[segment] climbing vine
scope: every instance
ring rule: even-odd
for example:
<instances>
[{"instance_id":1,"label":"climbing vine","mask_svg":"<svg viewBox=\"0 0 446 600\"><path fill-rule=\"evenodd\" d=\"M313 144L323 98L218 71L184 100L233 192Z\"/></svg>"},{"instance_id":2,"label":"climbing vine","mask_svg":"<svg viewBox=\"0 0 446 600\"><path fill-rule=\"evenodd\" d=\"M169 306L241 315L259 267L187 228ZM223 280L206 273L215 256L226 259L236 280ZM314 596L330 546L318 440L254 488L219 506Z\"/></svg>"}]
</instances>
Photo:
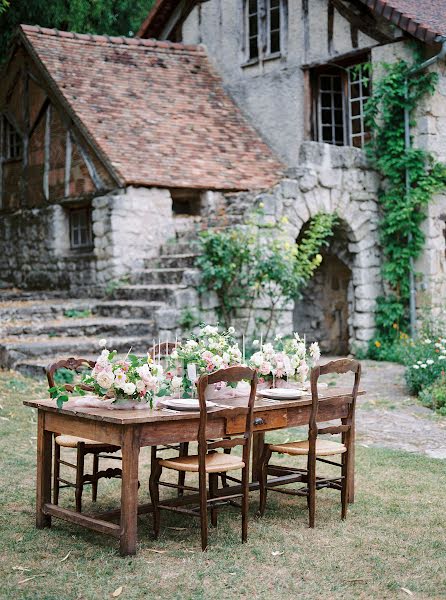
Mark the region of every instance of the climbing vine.
<instances>
[{"instance_id":1,"label":"climbing vine","mask_svg":"<svg viewBox=\"0 0 446 600\"><path fill-rule=\"evenodd\" d=\"M430 152L412 146L406 151L405 142L404 109L409 109L411 129L416 125L414 113L423 97L434 92L438 77L436 73L421 70L414 77L410 74L421 62L421 57L416 50L414 65L402 60L395 63L382 65L385 72L381 78L373 81L373 94L366 105L366 119L373 134L367 148L369 158L376 169L383 177L384 183L379 198L382 214L380 225L380 236L383 253L382 273L386 286L385 296L378 298L375 318L377 333L370 350L376 355L382 344L388 345L408 329L408 321L410 261L418 258L423 248L424 238L421 226L426 217L426 208L433 194L446 187L446 166L436 161ZM406 170L409 174L408 191L406 187Z\"/></svg>"}]
</instances>

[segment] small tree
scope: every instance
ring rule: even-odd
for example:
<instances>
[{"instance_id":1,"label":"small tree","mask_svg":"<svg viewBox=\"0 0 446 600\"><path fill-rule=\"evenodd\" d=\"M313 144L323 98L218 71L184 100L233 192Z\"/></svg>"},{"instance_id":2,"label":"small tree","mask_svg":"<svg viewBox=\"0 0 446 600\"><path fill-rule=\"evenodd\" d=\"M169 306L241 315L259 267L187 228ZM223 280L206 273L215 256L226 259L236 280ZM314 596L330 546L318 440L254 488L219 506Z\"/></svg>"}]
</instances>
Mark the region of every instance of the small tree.
<instances>
[{"instance_id":1,"label":"small tree","mask_svg":"<svg viewBox=\"0 0 446 600\"><path fill-rule=\"evenodd\" d=\"M266 301L268 314L266 318L258 320L258 324L265 324L265 339L274 328L281 312L289 302L299 297L301 291L322 261L320 250L327 245L333 231L336 216L320 213L314 217L299 244L291 243L285 229L287 218L282 219L280 223L264 224L261 212L257 212L247 224L225 229L208 230L201 234L201 253L197 260L197 265L202 271L201 293L216 292L219 302L218 312L220 319L225 327L229 327L242 309L247 311L245 334L249 326L255 305L258 300Z\"/></svg>"}]
</instances>

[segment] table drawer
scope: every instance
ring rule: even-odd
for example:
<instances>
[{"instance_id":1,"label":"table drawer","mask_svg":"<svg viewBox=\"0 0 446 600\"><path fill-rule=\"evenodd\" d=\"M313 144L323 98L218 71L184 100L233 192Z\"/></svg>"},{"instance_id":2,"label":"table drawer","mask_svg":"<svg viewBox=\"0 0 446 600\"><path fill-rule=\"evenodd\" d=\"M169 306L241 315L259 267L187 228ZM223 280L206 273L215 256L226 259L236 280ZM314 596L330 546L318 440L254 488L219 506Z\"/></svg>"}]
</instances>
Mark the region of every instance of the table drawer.
<instances>
[{"instance_id":1,"label":"table drawer","mask_svg":"<svg viewBox=\"0 0 446 600\"><path fill-rule=\"evenodd\" d=\"M258 431L274 429L285 427L287 426L287 413L286 408L282 410L273 410L254 413L254 425L253 430ZM236 415L233 417L228 417L226 421L226 434L230 435L243 433L245 428L246 419L246 415Z\"/></svg>"}]
</instances>

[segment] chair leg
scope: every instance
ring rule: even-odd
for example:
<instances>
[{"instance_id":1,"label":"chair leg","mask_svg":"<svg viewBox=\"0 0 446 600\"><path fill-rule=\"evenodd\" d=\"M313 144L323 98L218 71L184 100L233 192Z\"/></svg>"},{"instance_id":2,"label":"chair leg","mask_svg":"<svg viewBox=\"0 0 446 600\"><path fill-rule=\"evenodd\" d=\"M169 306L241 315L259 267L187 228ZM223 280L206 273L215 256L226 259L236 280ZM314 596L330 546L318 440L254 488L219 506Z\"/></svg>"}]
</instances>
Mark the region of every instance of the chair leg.
<instances>
[{"instance_id":1,"label":"chair leg","mask_svg":"<svg viewBox=\"0 0 446 600\"><path fill-rule=\"evenodd\" d=\"M247 542L248 536L248 522L249 500L249 464L247 460L244 467L242 470L242 541L243 543Z\"/></svg>"},{"instance_id":2,"label":"chair leg","mask_svg":"<svg viewBox=\"0 0 446 600\"><path fill-rule=\"evenodd\" d=\"M272 452L268 447L265 447L261 457L260 476L260 482L259 480L260 488L260 496L259 515L263 517L265 510L266 506L267 494L267 477L268 465Z\"/></svg>"},{"instance_id":3,"label":"chair leg","mask_svg":"<svg viewBox=\"0 0 446 600\"><path fill-rule=\"evenodd\" d=\"M316 489L316 457L309 454L308 459L308 497L309 519L309 527L314 529L315 523L315 511Z\"/></svg>"},{"instance_id":4,"label":"chair leg","mask_svg":"<svg viewBox=\"0 0 446 600\"><path fill-rule=\"evenodd\" d=\"M221 473L221 477L222 487L224 488L228 487L226 472L222 472L224 473ZM227 448L223 450L225 454L230 454L231 452L231 448Z\"/></svg>"},{"instance_id":5,"label":"chair leg","mask_svg":"<svg viewBox=\"0 0 446 600\"><path fill-rule=\"evenodd\" d=\"M98 480L97 480L96 476L99 470L99 458L97 454L94 454L93 457L93 473L92 473L94 478L92 484L92 501L94 502L98 501L97 500Z\"/></svg>"},{"instance_id":6,"label":"chair leg","mask_svg":"<svg viewBox=\"0 0 446 600\"><path fill-rule=\"evenodd\" d=\"M180 442L180 447L179 456L181 457L188 456L188 454L189 442L182 442L181 444ZM184 486L186 473L185 471L179 471L178 474L178 485L180 486ZM178 492L177 493L178 497L182 497L184 494L184 490L180 488L178 488Z\"/></svg>"},{"instance_id":7,"label":"chair leg","mask_svg":"<svg viewBox=\"0 0 446 600\"><path fill-rule=\"evenodd\" d=\"M76 476L75 493L75 497L76 511L81 513L82 505L83 482L84 472L85 444L82 441L77 446L77 459Z\"/></svg>"},{"instance_id":8,"label":"chair leg","mask_svg":"<svg viewBox=\"0 0 446 600\"><path fill-rule=\"evenodd\" d=\"M349 461L349 451L342 454L342 461L341 473L342 477L341 498L341 507L342 505L341 514L341 519L345 520L347 516L348 501L349 483L348 475Z\"/></svg>"},{"instance_id":9,"label":"chair leg","mask_svg":"<svg viewBox=\"0 0 446 600\"><path fill-rule=\"evenodd\" d=\"M60 474L60 446L55 443L54 454L53 480L53 503L58 506L60 484L59 480Z\"/></svg>"},{"instance_id":10,"label":"chair leg","mask_svg":"<svg viewBox=\"0 0 446 600\"><path fill-rule=\"evenodd\" d=\"M207 502L206 473L199 473L199 484L200 506L200 515L201 537L202 550L204 551L207 549L208 541L208 525Z\"/></svg>"},{"instance_id":11,"label":"chair leg","mask_svg":"<svg viewBox=\"0 0 446 600\"><path fill-rule=\"evenodd\" d=\"M162 468L157 459L152 464L151 472L149 482L149 487L152 506L153 516L153 531L155 539L157 539L159 535L160 525L159 492L159 482L162 471ZM152 452L153 454L153 447ZM155 451L156 454L156 448Z\"/></svg>"},{"instance_id":12,"label":"chair leg","mask_svg":"<svg viewBox=\"0 0 446 600\"><path fill-rule=\"evenodd\" d=\"M215 498L218 494L218 473L209 473L209 492L210 498ZM211 522L212 526L217 527L217 508L213 506L211 508Z\"/></svg>"}]
</instances>

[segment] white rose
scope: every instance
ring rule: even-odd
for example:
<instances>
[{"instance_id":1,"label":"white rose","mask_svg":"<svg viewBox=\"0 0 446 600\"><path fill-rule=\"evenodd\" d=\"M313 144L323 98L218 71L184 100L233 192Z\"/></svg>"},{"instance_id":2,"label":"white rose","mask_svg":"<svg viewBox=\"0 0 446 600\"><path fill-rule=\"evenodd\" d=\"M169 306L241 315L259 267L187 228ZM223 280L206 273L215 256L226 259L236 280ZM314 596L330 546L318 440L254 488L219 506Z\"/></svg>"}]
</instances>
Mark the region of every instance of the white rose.
<instances>
[{"instance_id":1,"label":"white rose","mask_svg":"<svg viewBox=\"0 0 446 600\"><path fill-rule=\"evenodd\" d=\"M128 395L132 395L135 393L136 389L135 383L129 382L125 384L124 383L123 389L124 393Z\"/></svg>"},{"instance_id":2,"label":"white rose","mask_svg":"<svg viewBox=\"0 0 446 600\"><path fill-rule=\"evenodd\" d=\"M235 333L235 328L233 327L229 327L228 329L228 333L232 335L233 334Z\"/></svg>"},{"instance_id":3,"label":"white rose","mask_svg":"<svg viewBox=\"0 0 446 600\"><path fill-rule=\"evenodd\" d=\"M106 347L107 344L107 340L104 338L103 338L99 340L99 346L102 347Z\"/></svg>"},{"instance_id":4,"label":"white rose","mask_svg":"<svg viewBox=\"0 0 446 600\"><path fill-rule=\"evenodd\" d=\"M97 375L96 379L97 383L104 389L108 389L113 385L114 381L114 377L113 373L106 371L102 371Z\"/></svg>"},{"instance_id":5,"label":"white rose","mask_svg":"<svg viewBox=\"0 0 446 600\"><path fill-rule=\"evenodd\" d=\"M178 360L178 354L177 350L173 350L170 355L172 359L176 360L177 358Z\"/></svg>"}]
</instances>

